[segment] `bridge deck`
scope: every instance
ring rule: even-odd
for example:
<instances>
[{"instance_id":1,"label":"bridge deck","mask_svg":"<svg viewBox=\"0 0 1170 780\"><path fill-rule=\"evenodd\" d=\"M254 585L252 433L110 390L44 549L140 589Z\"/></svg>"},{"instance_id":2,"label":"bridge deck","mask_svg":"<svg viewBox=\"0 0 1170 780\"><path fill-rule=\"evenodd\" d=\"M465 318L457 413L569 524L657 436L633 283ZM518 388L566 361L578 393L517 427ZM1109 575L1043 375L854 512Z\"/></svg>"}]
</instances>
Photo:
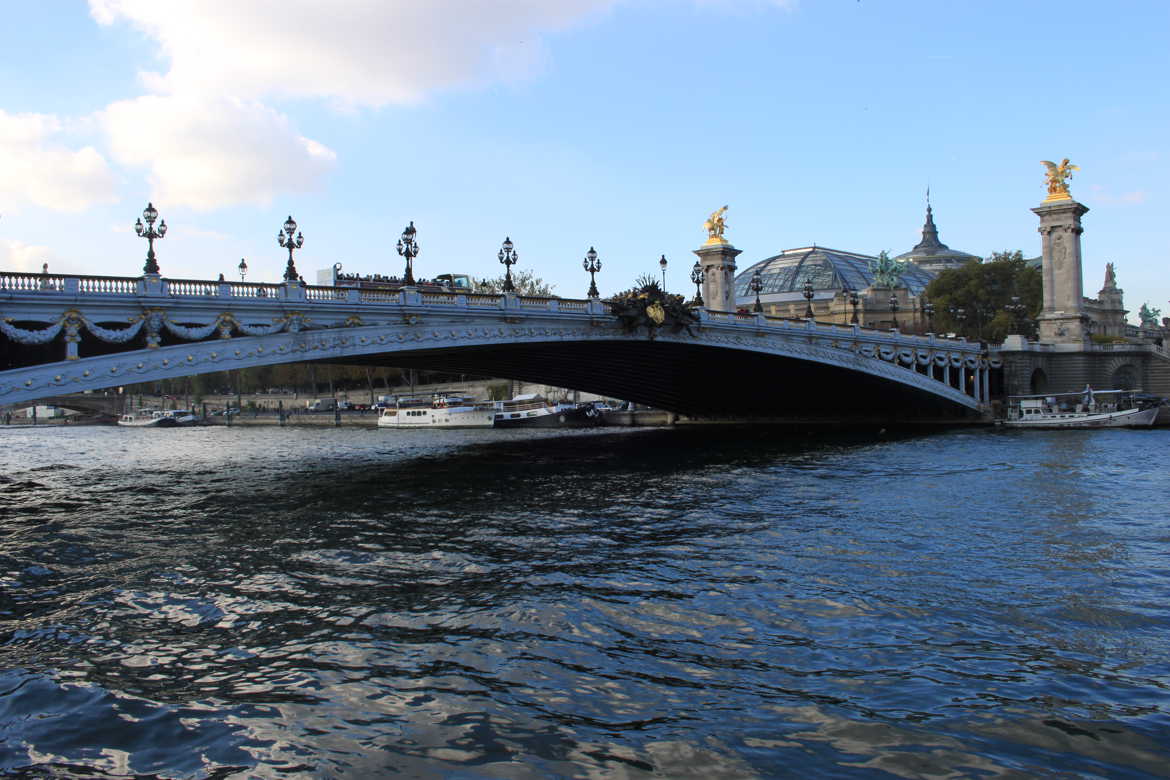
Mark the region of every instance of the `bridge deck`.
<instances>
[{"instance_id":1,"label":"bridge deck","mask_svg":"<svg viewBox=\"0 0 1170 780\"><path fill-rule=\"evenodd\" d=\"M832 324L705 311L692 329L625 332L604 301L391 290L231 283L164 279L0 274L0 344L5 362L0 375L0 403L241 367L304 361L418 366L543 382L646 403L686 414L846 415L854 411L897 410L904 415L968 414L986 407L988 359L980 345L956 340Z\"/></svg>"}]
</instances>

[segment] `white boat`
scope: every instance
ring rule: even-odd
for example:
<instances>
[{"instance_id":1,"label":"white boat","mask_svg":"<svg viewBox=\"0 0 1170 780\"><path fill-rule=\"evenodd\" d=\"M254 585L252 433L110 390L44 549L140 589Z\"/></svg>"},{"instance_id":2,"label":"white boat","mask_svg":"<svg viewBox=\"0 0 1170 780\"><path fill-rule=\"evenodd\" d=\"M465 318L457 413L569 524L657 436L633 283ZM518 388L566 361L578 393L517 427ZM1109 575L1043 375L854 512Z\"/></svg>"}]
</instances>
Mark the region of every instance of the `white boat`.
<instances>
[{"instance_id":1,"label":"white boat","mask_svg":"<svg viewBox=\"0 0 1170 780\"><path fill-rule=\"evenodd\" d=\"M495 414L491 404L477 402L469 398L453 395L436 395L429 399L413 397L399 398L394 406L383 409L377 423L379 427L407 428L493 428Z\"/></svg>"},{"instance_id":2,"label":"white boat","mask_svg":"<svg viewBox=\"0 0 1170 780\"><path fill-rule=\"evenodd\" d=\"M1161 399L1141 398L1134 391L1106 390L1095 391L1088 386L1080 393L1052 394L1008 397L1008 417L1001 422L1005 426L1020 428L1086 428L1151 427L1157 417Z\"/></svg>"},{"instance_id":3,"label":"white boat","mask_svg":"<svg viewBox=\"0 0 1170 780\"><path fill-rule=\"evenodd\" d=\"M602 424L601 413L591 404L578 404L570 402L553 402L535 394L524 394L507 401L496 401L495 426L500 428L521 427L589 427Z\"/></svg>"},{"instance_id":4,"label":"white boat","mask_svg":"<svg viewBox=\"0 0 1170 780\"><path fill-rule=\"evenodd\" d=\"M169 427L188 426L196 424L201 419L193 411L184 409L168 410L141 409L136 412L124 414L118 419L118 425L134 427Z\"/></svg>"}]
</instances>

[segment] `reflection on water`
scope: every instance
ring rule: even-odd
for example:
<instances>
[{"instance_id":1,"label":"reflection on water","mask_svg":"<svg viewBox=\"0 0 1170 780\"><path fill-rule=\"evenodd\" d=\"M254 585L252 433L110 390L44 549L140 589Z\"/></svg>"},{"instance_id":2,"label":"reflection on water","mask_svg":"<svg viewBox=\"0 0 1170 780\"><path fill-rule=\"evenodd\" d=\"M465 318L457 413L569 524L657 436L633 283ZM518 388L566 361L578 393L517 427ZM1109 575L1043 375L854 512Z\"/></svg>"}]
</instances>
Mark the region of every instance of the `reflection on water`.
<instances>
[{"instance_id":1,"label":"reflection on water","mask_svg":"<svg viewBox=\"0 0 1170 780\"><path fill-rule=\"evenodd\" d=\"M1164 503L1170 432L951 432L913 438L788 435L765 429L695 429L568 433L315 430L232 428L160 431L113 429L0 430L0 719L0 773L52 766L54 776L287 777L449 776L454 777L703 777L1034 774L1161 775L1166 773L1170 594Z\"/></svg>"}]
</instances>

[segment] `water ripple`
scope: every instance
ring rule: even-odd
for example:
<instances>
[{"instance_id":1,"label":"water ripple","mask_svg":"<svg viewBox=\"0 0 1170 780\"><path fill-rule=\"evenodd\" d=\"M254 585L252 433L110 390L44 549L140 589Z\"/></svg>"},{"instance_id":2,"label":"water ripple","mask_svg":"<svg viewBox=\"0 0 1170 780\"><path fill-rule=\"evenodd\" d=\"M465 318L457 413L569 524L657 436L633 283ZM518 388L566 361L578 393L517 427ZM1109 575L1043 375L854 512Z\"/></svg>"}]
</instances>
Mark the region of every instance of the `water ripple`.
<instances>
[{"instance_id":1,"label":"water ripple","mask_svg":"<svg viewBox=\"0 0 1170 780\"><path fill-rule=\"evenodd\" d=\"M164 432L93 428L0 430L0 696L0 774L64 777L366 777L382 775L472 777L678 777L1010 775L1166 776L1170 664L1170 567L1165 563L1166 529L1149 510L1162 504L1170 431L1019 434L966 430L912 438L847 435L786 437L761 429L552 432L401 432L238 428ZM1149 456L1139 469L1131 461L1135 446Z\"/></svg>"}]
</instances>

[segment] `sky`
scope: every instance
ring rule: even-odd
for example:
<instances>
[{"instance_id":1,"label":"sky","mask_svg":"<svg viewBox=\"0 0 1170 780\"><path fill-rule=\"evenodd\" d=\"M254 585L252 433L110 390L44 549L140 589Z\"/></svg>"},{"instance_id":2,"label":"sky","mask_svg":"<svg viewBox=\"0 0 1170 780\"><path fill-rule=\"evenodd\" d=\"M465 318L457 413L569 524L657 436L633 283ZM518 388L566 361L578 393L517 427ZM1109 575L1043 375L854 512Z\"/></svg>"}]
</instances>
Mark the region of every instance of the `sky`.
<instances>
[{"instance_id":1,"label":"sky","mask_svg":"<svg viewBox=\"0 0 1170 780\"><path fill-rule=\"evenodd\" d=\"M399 275L404 265L394 246L408 221L418 229L417 274L501 275L496 255L505 236L514 240L520 263L567 297L583 297L590 283L581 259L594 246L603 264L596 281L603 296L626 289L667 257L667 289L692 294L689 275L708 214L726 204L727 239L742 251L740 269L786 249L814 244L868 254L905 252L920 240L927 187L943 243L981 257L1002 249L1040 255L1035 207L1046 195L1043 159L1077 164L1070 193L1091 210L1083 219L1085 293L1095 296L1112 261L1133 322L1142 302L1170 313L1170 2L1121 0L1113 4L1075 0L376 0L49 0L0 2L0 269L120 276L140 275L146 248L132 226L150 200L170 227L156 248L164 277L235 279L240 258L247 259L249 281L280 281L287 257L275 237L286 216L293 215L305 237L295 265L308 282L337 262L346 273Z\"/></svg>"}]
</instances>

